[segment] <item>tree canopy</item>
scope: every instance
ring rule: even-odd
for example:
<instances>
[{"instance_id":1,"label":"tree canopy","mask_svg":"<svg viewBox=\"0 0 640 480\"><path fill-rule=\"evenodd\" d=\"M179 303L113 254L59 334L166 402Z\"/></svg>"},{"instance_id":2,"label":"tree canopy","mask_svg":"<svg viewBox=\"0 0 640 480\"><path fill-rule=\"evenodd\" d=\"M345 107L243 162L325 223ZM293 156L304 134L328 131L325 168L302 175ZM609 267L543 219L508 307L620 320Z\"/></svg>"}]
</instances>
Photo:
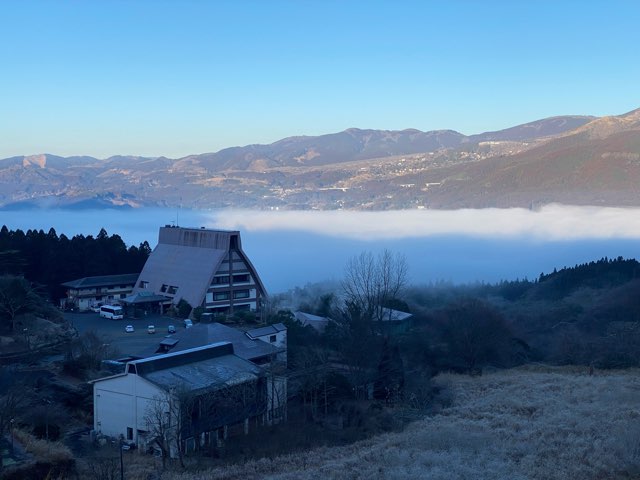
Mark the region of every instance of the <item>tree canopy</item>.
<instances>
[{"instance_id":1,"label":"tree canopy","mask_svg":"<svg viewBox=\"0 0 640 480\"><path fill-rule=\"evenodd\" d=\"M52 227L46 234L43 230L11 231L4 225L0 231L0 274L23 276L37 286L43 286L50 299L55 302L64 295L64 289L59 284L72 280L90 276L133 273L141 271L151 251L150 245L146 241L137 246L127 246L118 234L110 235L102 228L96 237L91 236L77 235L70 239L63 234L59 235Z\"/></svg>"}]
</instances>

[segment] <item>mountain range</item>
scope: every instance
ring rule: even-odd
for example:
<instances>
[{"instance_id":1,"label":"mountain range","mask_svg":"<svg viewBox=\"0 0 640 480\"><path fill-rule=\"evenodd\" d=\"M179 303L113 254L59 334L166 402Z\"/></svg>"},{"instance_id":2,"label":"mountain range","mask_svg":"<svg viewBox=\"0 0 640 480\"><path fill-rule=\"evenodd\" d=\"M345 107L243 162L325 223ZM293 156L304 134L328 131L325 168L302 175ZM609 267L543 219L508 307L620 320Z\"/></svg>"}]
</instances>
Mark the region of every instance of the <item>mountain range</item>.
<instances>
[{"instance_id":1,"label":"mountain range","mask_svg":"<svg viewBox=\"0 0 640 480\"><path fill-rule=\"evenodd\" d=\"M503 130L467 136L453 130L421 131L413 129L397 131L350 129L329 135L288 137L268 145L251 145L174 159L163 157L114 156L103 160L85 156L63 157L47 154L11 157L0 160L0 208L59 207L70 208L131 207L151 206L199 208L364 209L428 208L535 207L554 202L585 205L640 206L640 109L622 115L605 117L561 116L543 119Z\"/></svg>"}]
</instances>

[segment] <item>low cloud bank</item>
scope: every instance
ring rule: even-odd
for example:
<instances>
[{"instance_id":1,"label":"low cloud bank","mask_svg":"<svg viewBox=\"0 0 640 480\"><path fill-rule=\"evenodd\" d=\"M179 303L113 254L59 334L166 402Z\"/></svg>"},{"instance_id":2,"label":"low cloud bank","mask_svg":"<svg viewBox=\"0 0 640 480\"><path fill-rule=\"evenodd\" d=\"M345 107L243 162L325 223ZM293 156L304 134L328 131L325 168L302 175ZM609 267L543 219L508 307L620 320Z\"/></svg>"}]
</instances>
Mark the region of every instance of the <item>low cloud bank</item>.
<instances>
[{"instance_id":1,"label":"low cloud bank","mask_svg":"<svg viewBox=\"0 0 640 480\"><path fill-rule=\"evenodd\" d=\"M363 240L375 240L426 237L442 235L461 235L484 238L501 237L520 237L544 241L622 238L627 239L640 238L640 208L622 208L569 206L552 204L535 211L520 208L504 209L416 210L381 211L377 212L343 211L275 211L229 210L218 211L208 219L209 227L255 231L287 230L308 232L336 237Z\"/></svg>"}]
</instances>

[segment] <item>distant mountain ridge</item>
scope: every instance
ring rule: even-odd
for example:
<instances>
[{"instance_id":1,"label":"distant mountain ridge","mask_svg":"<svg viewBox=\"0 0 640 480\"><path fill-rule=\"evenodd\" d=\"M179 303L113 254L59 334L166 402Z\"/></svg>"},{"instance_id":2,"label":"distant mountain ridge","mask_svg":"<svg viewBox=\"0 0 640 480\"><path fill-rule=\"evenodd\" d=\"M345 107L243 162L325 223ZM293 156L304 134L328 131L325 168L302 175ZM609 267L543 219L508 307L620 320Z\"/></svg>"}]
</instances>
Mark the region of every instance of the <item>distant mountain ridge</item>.
<instances>
[{"instance_id":1,"label":"distant mountain ridge","mask_svg":"<svg viewBox=\"0 0 640 480\"><path fill-rule=\"evenodd\" d=\"M249 145L175 159L163 157L115 156L102 160L86 156L62 157L47 154L12 157L0 160L0 207L11 208L35 206L80 207L107 207L174 206L201 208L235 207L252 208L386 209L391 208L437 208L538 205L551 202L634 205L640 203L636 185L640 183L640 171L636 173L637 155L640 159L640 109L623 115L610 117L570 116L551 117L498 131L467 136L452 130L421 131L412 129L398 131L350 129L328 135L288 137L268 145Z\"/></svg>"}]
</instances>

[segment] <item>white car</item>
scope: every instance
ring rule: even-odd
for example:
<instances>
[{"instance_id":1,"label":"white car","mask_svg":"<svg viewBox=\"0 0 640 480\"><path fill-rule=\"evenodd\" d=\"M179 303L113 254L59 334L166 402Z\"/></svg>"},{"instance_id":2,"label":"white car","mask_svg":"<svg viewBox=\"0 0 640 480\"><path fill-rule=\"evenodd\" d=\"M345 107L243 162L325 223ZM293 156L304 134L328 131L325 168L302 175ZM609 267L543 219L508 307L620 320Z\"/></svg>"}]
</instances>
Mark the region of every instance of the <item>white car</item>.
<instances>
[{"instance_id":1,"label":"white car","mask_svg":"<svg viewBox=\"0 0 640 480\"><path fill-rule=\"evenodd\" d=\"M153 325L149 325L147 330L149 334L155 334L156 332L155 326Z\"/></svg>"},{"instance_id":2,"label":"white car","mask_svg":"<svg viewBox=\"0 0 640 480\"><path fill-rule=\"evenodd\" d=\"M103 304L97 304L90 307L90 310L95 313L100 313L100 309L102 305Z\"/></svg>"},{"instance_id":3,"label":"white car","mask_svg":"<svg viewBox=\"0 0 640 480\"><path fill-rule=\"evenodd\" d=\"M134 332L134 328L133 325L127 325L125 328L125 332L127 333L131 333Z\"/></svg>"}]
</instances>

